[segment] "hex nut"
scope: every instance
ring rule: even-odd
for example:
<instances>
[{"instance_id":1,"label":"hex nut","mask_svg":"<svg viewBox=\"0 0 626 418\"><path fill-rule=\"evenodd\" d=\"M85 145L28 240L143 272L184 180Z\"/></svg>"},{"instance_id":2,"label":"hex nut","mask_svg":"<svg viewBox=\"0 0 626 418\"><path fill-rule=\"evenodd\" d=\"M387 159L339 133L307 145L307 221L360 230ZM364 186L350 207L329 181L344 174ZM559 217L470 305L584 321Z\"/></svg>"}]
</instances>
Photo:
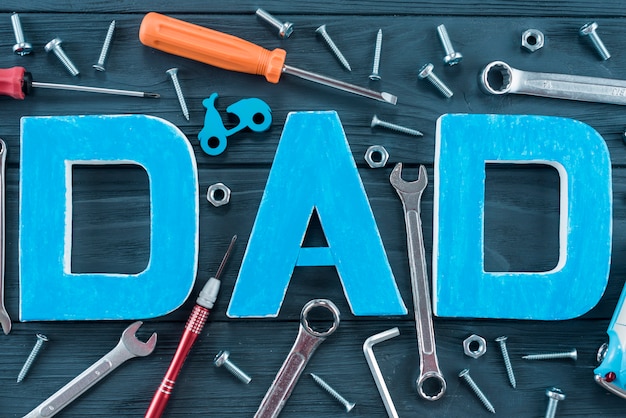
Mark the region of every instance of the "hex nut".
<instances>
[{"instance_id":1,"label":"hex nut","mask_svg":"<svg viewBox=\"0 0 626 418\"><path fill-rule=\"evenodd\" d=\"M210 186L207 191L207 199L210 203L216 207L225 205L229 203L231 194L231 190L227 186L220 182L221 183L216 183Z\"/></svg>"},{"instance_id":2,"label":"hex nut","mask_svg":"<svg viewBox=\"0 0 626 418\"><path fill-rule=\"evenodd\" d=\"M368 148L365 153L364 158L370 167L371 168L382 168L386 165L389 158L389 154L387 150L383 146L379 145L373 145Z\"/></svg>"},{"instance_id":3,"label":"hex nut","mask_svg":"<svg viewBox=\"0 0 626 418\"><path fill-rule=\"evenodd\" d=\"M463 342L463 347L465 355L474 358L478 358L485 354L487 349L486 348L486 341L483 337L473 334L466 338ZM472 346L476 344L479 346L474 350Z\"/></svg>"},{"instance_id":4,"label":"hex nut","mask_svg":"<svg viewBox=\"0 0 626 418\"><path fill-rule=\"evenodd\" d=\"M536 29L529 29L524 31L522 35L521 46L530 52L534 52L543 47L544 45L544 34L540 31Z\"/></svg>"}]
</instances>

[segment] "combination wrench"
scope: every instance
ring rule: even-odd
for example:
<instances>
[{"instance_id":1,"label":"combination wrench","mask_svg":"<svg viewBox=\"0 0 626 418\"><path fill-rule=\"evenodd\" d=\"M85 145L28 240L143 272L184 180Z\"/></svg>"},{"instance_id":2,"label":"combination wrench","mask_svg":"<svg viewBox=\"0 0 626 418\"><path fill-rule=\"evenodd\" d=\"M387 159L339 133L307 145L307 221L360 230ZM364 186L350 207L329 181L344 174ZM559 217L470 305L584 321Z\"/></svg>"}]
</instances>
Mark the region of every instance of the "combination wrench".
<instances>
[{"instance_id":1,"label":"combination wrench","mask_svg":"<svg viewBox=\"0 0 626 418\"><path fill-rule=\"evenodd\" d=\"M626 105L626 81L622 80L562 74L523 71L514 68L502 61L493 61L485 66L480 74L479 83L483 91L489 94L500 95L511 93L572 100L622 105Z\"/></svg>"},{"instance_id":2,"label":"combination wrench","mask_svg":"<svg viewBox=\"0 0 626 418\"><path fill-rule=\"evenodd\" d=\"M0 138L0 224L0 307L0 323L5 334L9 333L11 329L11 320L5 307L4 298L5 259L6 247L5 233L6 195L6 160L7 150L5 142Z\"/></svg>"},{"instance_id":3,"label":"combination wrench","mask_svg":"<svg viewBox=\"0 0 626 418\"><path fill-rule=\"evenodd\" d=\"M426 170L424 166L420 164L418 180L411 182L404 181L401 176L402 170L402 163L398 163L391 172L390 183L394 187L402 202L405 218L409 262L420 362L420 374L416 383L418 394L425 399L433 401L440 399L446 391L446 382L439 368L437 357L428 279L420 213L421 196L428 183Z\"/></svg>"}]
</instances>

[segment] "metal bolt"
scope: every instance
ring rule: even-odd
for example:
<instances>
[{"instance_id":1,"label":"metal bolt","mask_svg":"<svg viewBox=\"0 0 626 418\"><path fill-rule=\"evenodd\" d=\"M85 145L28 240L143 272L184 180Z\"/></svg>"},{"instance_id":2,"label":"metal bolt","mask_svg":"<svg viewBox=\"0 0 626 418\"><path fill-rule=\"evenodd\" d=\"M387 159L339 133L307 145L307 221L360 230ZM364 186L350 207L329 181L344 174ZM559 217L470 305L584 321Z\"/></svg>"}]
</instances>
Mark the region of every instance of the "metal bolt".
<instances>
[{"instance_id":1,"label":"metal bolt","mask_svg":"<svg viewBox=\"0 0 626 418\"><path fill-rule=\"evenodd\" d=\"M260 18L271 25L279 30L278 34L280 38L288 38L292 34L293 30L293 23L289 22L282 22L264 10L260 8L258 8L255 13Z\"/></svg>"},{"instance_id":2,"label":"metal bolt","mask_svg":"<svg viewBox=\"0 0 626 418\"><path fill-rule=\"evenodd\" d=\"M377 115L373 115L371 122L371 128L379 126L392 130L406 134L416 136L423 136L423 133L417 130L411 129L403 126L388 122L382 120L377 117Z\"/></svg>"},{"instance_id":3,"label":"metal bolt","mask_svg":"<svg viewBox=\"0 0 626 418\"><path fill-rule=\"evenodd\" d=\"M495 341L499 343L502 354L504 360L505 366L510 383L513 388L516 388L516 381L511 364L511 363L506 344L507 336L502 336L495 339Z\"/></svg>"},{"instance_id":4,"label":"metal bolt","mask_svg":"<svg viewBox=\"0 0 626 418\"><path fill-rule=\"evenodd\" d=\"M97 63L92 66L95 69L99 71L105 71L104 63L106 59L108 52L112 39L116 24L114 19L110 24L103 44L100 55Z\"/></svg>"},{"instance_id":5,"label":"metal bolt","mask_svg":"<svg viewBox=\"0 0 626 418\"><path fill-rule=\"evenodd\" d=\"M589 22L584 25L580 28L579 33L582 36L588 36L593 44L595 48L603 60L608 60L611 56L596 31L599 25L595 22Z\"/></svg>"},{"instance_id":6,"label":"metal bolt","mask_svg":"<svg viewBox=\"0 0 626 418\"><path fill-rule=\"evenodd\" d=\"M576 348L571 350L567 352L543 353L526 355L521 358L528 360L547 360L556 359L569 358L577 361L577 352Z\"/></svg>"},{"instance_id":7,"label":"metal bolt","mask_svg":"<svg viewBox=\"0 0 626 418\"><path fill-rule=\"evenodd\" d=\"M349 71L351 71L351 68L348 62L339 49L333 41L328 34L326 30L326 25L324 24L316 29L316 33L320 34L342 65Z\"/></svg>"},{"instance_id":8,"label":"metal bolt","mask_svg":"<svg viewBox=\"0 0 626 418\"><path fill-rule=\"evenodd\" d=\"M381 54L382 44L382 37L383 39L382 29L379 29L377 33L374 58L373 65L372 73L369 75L369 79L373 81L377 81L381 79L381 77L379 74L379 70Z\"/></svg>"},{"instance_id":9,"label":"metal bolt","mask_svg":"<svg viewBox=\"0 0 626 418\"><path fill-rule=\"evenodd\" d=\"M54 53L71 75L75 76L79 75L79 71L73 63L65 53L61 46L62 40L59 38L55 38L45 45L45 51L48 52L53 51Z\"/></svg>"},{"instance_id":10,"label":"metal bolt","mask_svg":"<svg viewBox=\"0 0 626 418\"><path fill-rule=\"evenodd\" d=\"M437 31L442 44L445 51L446 55L443 59L444 63L450 66L457 64L462 60L463 56L460 52L456 52L453 47L448 34L445 26L442 24L437 27Z\"/></svg>"},{"instance_id":11,"label":"metal bolt","mask_svg":"<svg viewBox=\"0 0 626 418\"><path fill-rule=\"evenodd\" d=\"M13 13L11 16L11 20L16 43L13 47L13 52L18 55L23 56L32 53L32 45L25 41L20 19L18 13Z\"/></svg>"},{"instance_id":12,"label":"metal bolt","mask_svg":"<svg viewBox=\"0 0 626 418\"><path fill-rule=\"evenodd\" d=\"M43 343L49 341L45 335L37 333L39 334L36 334L37 340L35 344L21 370L17 378L17 382L20 383L25 377L33 363L36 357L37 357L43 346Z\"/></svg>"},{"instance_id":13,"label":"metal bolt","mask_svg":"<svg viewBox=\"0 0 626 418\"><path fill-rule=\"evenodd\" d=\"M165 72L171 77L175 90L177 96L180 104L181 109L183 114L188 121L190 117L188 109L186 103L185 98L182 92L179 81L177 76L178 68L171 68Z\"/></svg>"},{"instance_id":14,"label":"metal bolt","mask_svg":"<svg viewBox=\"0 0 626 418\"><path fill-rule=\"evenodd\" d=\"M354 407L355 403L348 401L320 377L313 373L310 373L310 375L314 380L318 384L327 392L342 404L346 408L346 412L350 412Z\"/></svg>"},{"instance_id":15,"label":"metal bolt","mask_svg":"<svg viewBox=\"0 0 626 418\"><path fill-rule=\"evenodd\" d=\"M422 67L419 71L418 75L420 79L426 79L432 83L447 99L453 96L453 92L436 76L433 72L434 67L432 63L428 63Z\"/></svg>"},{"instance_id":16,"label":"metal bolt","mask_svg":"<svg viewBox=\"0 0 626 418\"><path fill-rule=\"evenodd\" d=\"M554 418L556 411L558 402L564 400L565 396L563 392L559 389L555 387L553 387L546 390L546 396L550 399L545 414L545 418Z\"/></svg>"},{"instance_id":17,"label":"metal bolt","mask_svg":"<svg viewBox=\"0 0 626 418\"><path fill-rule=\"evenodd\" d=\"M472 390L477 396L486 408L486 409L495 414L495 409L484 394L476 384L473 380L469 374L469 369L464 369L459 373L459 377L466 381Z\"/></svg>"},{"instance_id":18,"label":"metal bolt","mask_svg":"<svg viewBox=\"0 0 626 418\"><path fill-rule=\"evenodd\" d=\"M229 360L229 351L224 350L219 352L215 357L214 362L215 366L218 367L224 365L224 367L241 381L246 384L249 384L252 378L249 376Z\"/></svg>"}]
</instances>

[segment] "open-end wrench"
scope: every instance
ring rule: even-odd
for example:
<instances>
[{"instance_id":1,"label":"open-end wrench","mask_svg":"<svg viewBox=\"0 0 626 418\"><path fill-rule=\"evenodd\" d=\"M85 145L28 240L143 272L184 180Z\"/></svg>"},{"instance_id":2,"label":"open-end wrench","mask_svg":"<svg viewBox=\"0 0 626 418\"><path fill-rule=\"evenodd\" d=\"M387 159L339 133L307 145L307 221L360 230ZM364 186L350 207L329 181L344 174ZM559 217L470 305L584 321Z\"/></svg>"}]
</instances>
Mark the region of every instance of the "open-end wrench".
<instances>
[{"instance_id":1,"label":"open-end wrench","mask_svg":"<svg viewBox=\"0 0 626 418\"><path fill-rule=\"evenodd\" d=\"M315 299L305 303L300 316L300 323L298 335L288 355L263 399L254 417L259 418L270 418L277 417L285 404L310 358L318 346L337 329L340 321L340 314L338 308L328 299ZM326 331L320 332L313 329L308 322L308 315L311 310L318 307L325 308L333 314L333 323Z\"/></svg>"},{"instance_id":2,"label":"open-end wrench","mask_svg":"<svg viewBox=\"0 0 626 418\"><path fill-rule=\"evenodd\" d=\"M142 322L138 320L125 329L116 347L87 369L71 381L26 415L24 418L32 418L49 417L53 416L127 360L136 357L143 357L152 353L155 347L157 339L157 334L153 333L147 342L143 342L138 339L135 334L142 324Z\"/></svg>"},{"instance_id":3,"label":"open-end wrench","mask_svg":"<svg viewBox=\"0 0 626 418\"><path fill-rule=\"evenodd\" d=\"M0 323L5 334L9 333L11 329L11 320L5 307L4 300L4 287L5 265L5 247L6 243L5 236L5 228L6 184L5 174L6 172L6 159L7 151L5 142L0 138L0 223Z\"/></svg>"},{"instance_id":4,"label":"open-end wrench","mask_svg":"<svg viewBox=\"0 0 626 418\"><path fill-rule=\"evenodd\" d=\"M524 71L513 68L505 62L499 61L493 61L485 66L479 77L479 84L483 91L489 94L499 95L512 93L580 101L626 105L626 80L621 80L564 74L533 72Z\"/></svg>"},{"instance_id":5,"label":"open-end wrench","mask_svg":"<svg viewBox=\"0 0 626 418\"><path fill-rule=\"evenodd\" d=\"M411 280L420 363L420 374L416 382L418 394L425 399L433 401L439 399L444 395L446 388L446 382L439 368L437 357L428 279L420 213L421 196L428 183L426 169L422 164L419 168L419 176L417 180L412 182L407 182L402 179L402 163L398 163L391 172L390 182L400 197L404 209ZM430 381L427 386L426 381Z\"/></svg>"}]
</instances>

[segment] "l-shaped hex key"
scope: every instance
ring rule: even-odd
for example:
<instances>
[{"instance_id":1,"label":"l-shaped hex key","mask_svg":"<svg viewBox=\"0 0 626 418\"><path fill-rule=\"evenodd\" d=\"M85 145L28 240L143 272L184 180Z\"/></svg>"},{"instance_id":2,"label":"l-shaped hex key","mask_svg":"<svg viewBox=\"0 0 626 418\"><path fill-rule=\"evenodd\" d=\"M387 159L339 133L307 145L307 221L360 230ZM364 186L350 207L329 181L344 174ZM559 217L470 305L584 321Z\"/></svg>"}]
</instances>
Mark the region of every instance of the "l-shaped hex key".
<instances>
[{"instance_id":1,"label":"l-shaped hex key","mask_svg":"<svg viewBox=\"0 0 626 418\"><path fill-rule=\"evenodd\" d=\"M363 345L363 351L369 366L375 382L380 394L389 417L392 418L399 418L390 394L387 388L385 381L373 352L373 346L376 344L398 336L400 333L398 327L393 328L388 330L374 335L366 339Z\"/></svg>"}]
</instances>

